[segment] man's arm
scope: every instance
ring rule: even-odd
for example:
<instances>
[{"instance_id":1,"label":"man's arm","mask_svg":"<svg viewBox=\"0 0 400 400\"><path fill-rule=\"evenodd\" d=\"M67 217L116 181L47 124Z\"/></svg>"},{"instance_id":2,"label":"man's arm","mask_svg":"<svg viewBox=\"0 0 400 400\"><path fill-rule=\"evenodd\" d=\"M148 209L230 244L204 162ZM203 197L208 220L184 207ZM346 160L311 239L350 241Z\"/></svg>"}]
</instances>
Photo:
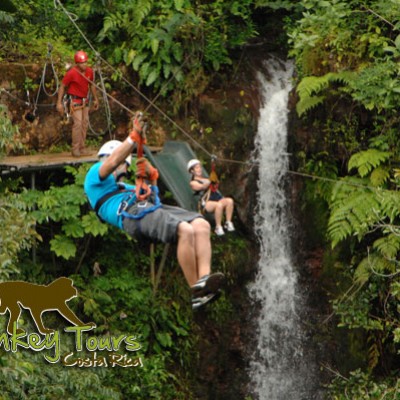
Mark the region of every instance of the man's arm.
<instances>
[{"instance_id":1,"label":"man's arm","mask_svg":"<svg viewBox=\"0 0 400 400\"><path fill-rule=\"evenodd\" d=\"M197 180L192 180L190 183L192 190L196 191L207 190L210 185L210 180L206 178L201 178L202 183L201 183Z\"/></svg>"},{"instance_id":2,"label":"man's arm","mask_svg":"<svg viewBox=\"0 0 400 400\"><path fill-rule=\"evenodd\" d=\"M120 146L116 148L108 158L104 161L100 167L99 172L100 179L104 179L115 171L121 163L125 162L125 159L130 155L132 151L134 146L134 142L131 143L127 138Z\"/></svg>"},{"instance_id":3,"label":"man's arm","mask_svg":"<svg viewBox=\"0 0 400 400\"><path fill-rule=\"evenodd\" d=\"M100 179L104 179L115 171L125 160L132 152L134 146L140 138L140 133L142 132L145 122L143 118L143 113L137 111L133 124L133 128L129 135L121 145L115 149L109 157L104 161L100 167L99 172Z\"/></svg>"},{"instance_id":4,"label":"man's arm","mask_svg":"<svg viewBox=\"0 0 400 400\"><path fill-rule=\"evenodd\" d=\"M58 93L58 95L56 107L57 111L62 115L64 114L64 108L62 104L62 100L65 93L66 86L62 83L61 84Z\"/></svg>"},{"instance_id":5,"label":"man's arm","mask_svg":"<svg viewBox=\"0 0 400 400\"><path fill-rule=\"evenodd\" d=\"M90 89L92 94L93 100L93 109L96 110L100 107L99 106L97 95L97 89L94 83L90 83Z\"/></svg>"}]
</instances>

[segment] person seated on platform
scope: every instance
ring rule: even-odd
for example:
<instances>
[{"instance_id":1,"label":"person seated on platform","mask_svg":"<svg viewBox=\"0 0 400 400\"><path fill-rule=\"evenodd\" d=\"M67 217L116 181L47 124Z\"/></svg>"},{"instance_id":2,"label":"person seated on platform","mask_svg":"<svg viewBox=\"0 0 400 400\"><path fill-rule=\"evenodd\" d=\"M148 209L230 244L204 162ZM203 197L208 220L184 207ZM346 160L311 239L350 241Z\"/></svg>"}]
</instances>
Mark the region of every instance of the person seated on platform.
<instances>
[{"instance_id":1,"label":"person seated on platform","mask_svg":"<svg viewBox=\"0 0 400 400\"><path fill-rule=\"evenodd\" d=\"M224 282L225 278L223 274L219 272L211 274L211 257L212 253L210 237L210 225L201 214L178 207L162 204L158 195L157 181L159 174L146 158L137 159L136 185L126 184L121 181L127 172L127 168L131 161L131 154L143 128L141 117L135 117L134 128L124 141L112 140L103 144L98 153L99 161L90 168L85 178L84 189L92 207L96 212L100 219L123 230L133 237L167 243L177 243L177 259L192 293L192 308L196 309L218 297L220 288Z\"/></svg>"},{"instance_id":2,"label":"person seated on platform","mask_svg":"<svg viewBox=\"0 0 400 400\"><path fill-rule=\"evenodd\" d=\"M210 213L214 213L215 221L215 231L216 235L221 236L225 235L224 229L225 228L228 232L236 231L235 230L232 219L234 208L234 202L232 198L228 197L223 197L218 190L213 190L213 182L209 179L202 176L202 166L200 161L196 159L191 159L187 165L187 169L191 176L190 186L194 192L199 194L201 198L201 206L202 210ZM222 226L222 220L225 213L225 220L224 228Z\"/></svg>"},{"instance_id":3,"label":"person seated on platform","mask_svg":"<svg viewBox=\"0 0 400 400\"><path fill-rule=\"evenodd\" d=\"M86 138L89 122L89 88L93 97L93 109L98 110L98 103L96 87L93 82L94 80L94 74L93 69L87 66L88 54L83 51L78 51L74 56L75 66L69 69L63 78L59 89L57 103L56 107L58 112L62 115L64 114L63 97L66 92L69 97L69 104L71 115L73 120L72 133L72 156L77 157L88 155L92 153L85 147Z\"/></svg>"}]
</instances>

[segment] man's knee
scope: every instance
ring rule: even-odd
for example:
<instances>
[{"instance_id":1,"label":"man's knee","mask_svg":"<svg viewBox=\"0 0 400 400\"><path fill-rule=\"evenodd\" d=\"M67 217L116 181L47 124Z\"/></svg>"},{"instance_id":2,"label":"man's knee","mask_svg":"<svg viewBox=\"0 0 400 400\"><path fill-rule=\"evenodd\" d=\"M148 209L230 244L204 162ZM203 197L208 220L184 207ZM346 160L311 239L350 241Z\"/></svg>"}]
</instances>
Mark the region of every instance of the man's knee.
<instances>
[{"instance_id":1,"label":"man's knee","mask_svg":"<svg viewBox=\"0 0 400 400\"><path fill-rule=\"evenodd\" d=\"M178 238L183 238L187 240L192 240L190 239L194 238L194 229L190 223L186 222L180 222L178 226Z\"/></svg>"},{"instance_id":2,"label":"man's knee","mask_svg":"<svg viewBox=\"0 0 400 400\"><path fill-rule=\"evenodd\" d=\"M203 218L197 218L191 222L192 227L193 227L196 232L202 231L206 232L210 232L211 228L211 227L208 221Z\"/></svg>"}]
</instances>

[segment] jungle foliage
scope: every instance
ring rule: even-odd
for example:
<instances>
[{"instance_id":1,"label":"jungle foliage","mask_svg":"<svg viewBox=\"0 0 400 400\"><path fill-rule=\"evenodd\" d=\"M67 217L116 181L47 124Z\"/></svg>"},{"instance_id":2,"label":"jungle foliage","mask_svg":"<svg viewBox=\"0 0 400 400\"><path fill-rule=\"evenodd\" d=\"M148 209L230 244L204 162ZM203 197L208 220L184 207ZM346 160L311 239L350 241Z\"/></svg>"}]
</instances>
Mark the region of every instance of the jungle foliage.
<instances>
[{"instance_id":1,"label":"jungle foliage","mask_svg":"<svg viewBox=\"0 0 400 400\"><path fill-rule=\"evenodd\" d=\"M51 173L40 175L38 187L33 191L22 177L6 176L0 180L0 281L21 280L44 285L61 276L70 276L79 292L79 301L73 303L74 311L85 321L93 320L97 326L94 336L134 334L142 347L138 354L143 360L143 368L70 368L46 363L41 353L35 354L29 350L13 353L2 350L0 354L0 397L6 399L161 399L193 399L191 382L197 380L198 330L193 321L189 291L174 256L168 255L157 283L150 267L160 268L163 248L159 245L154 249L147 243L139 243L118 230L101 223L89 207L83 191L83 181L88 165L77 169L67 168L62 178ZM45 63L50 45L58 74L72 58L75 51L81 48L89 53L92 63L99 62L106 70L108 87L118 84L128 92L125 82L130 82L171 99L171 113L202 92L218 76L229 73L242 46L258 34L252 19L253 0L202 2L185 0L89 1L28 0L19 4L11 14L8 8L0 11L0 50L0 60L5 63ZM230 283L237 279L234 265L245 265L242 258L248 256L244 239L237 237L214 245L214 260L226 274ZM0 156L19 149L20 144L18 127L12 122L12 113L0 104ZM235 315L228 296L223 296L208 317L217 326ZM23 311L21 325L31 332L36 330ZM60 327L64 322L49 313L47 325ZM26 83L31 90L36 88L27 77ZM73 351L74 343L66 343L65 348ZM172 247L168 253L177 252Z\"/></svg>"},{"instance_id":2,"label":"jungle foliage","mask_svg":"<svg viewBox=\"0 0 400 400\"><path fill-rule=\"evenodd\" d=\"M217 73L223 73L224 68L231 66L234 60L234 51L239 49L258 33L252 18L254 7L253 0L206 1L174 0L158 0L110 1L106 0L78 2L71 0L63 1L40 0L23 2L16 13L11 14L0 11L0 21L8 28L1 33L5 44L0 49L0 57L8 57L12 54L44 55L47 42L54 43L54 57L60 61L69 61L78 47L87 50L93 60L99 62L104 67L111 65L116 69L113 73L112 79L119 81L126 79L159 92L163 96L172 97L171 104L180 106L205 90Z\"/></svg>"},{"instance_id":3,"label":"jungle foliage","mask_svg":"<svg viewBox=\"0 0 400 400\"><path fill-rule=\"evenodd\" d=\"M331 293L331 299L338 326L345 330L358 332L358 340L364 356L359 368L348 375L340 373L340 367L330 387L330 394L332 399L397 399L399 383L397 376L400 367L398 310L399 299L400 249L399 147L398 143L399 121L398 114L400 87L399 75L400 25L400 2L396 0L387 1L361 0L342 1L304 0L302 17L294 23L287 24L291 55L294 59L299 73L297 89L298 98L297 109L303 125L313 131L310 146L301 152L299 160L305 171L319 177L316 182L307 182L307 198L324 204L326 219L326 238L336 255L333 270L336 287Z\"/></svg>"},{"instance_id":4,"label":"jungle foliage","mask_svg":"<svg viewBox=\"0 0 400 400\"><path fill-rule=\"evenodd\" d=\"M54 55L59 62L69 61L76 47L88 49L94 60L96 55L76 28L75 23L99 53L119 71L110 78L122 83L124 75L170 99L175 110L204 91L216 78L228 77L232 67L237 66L242 46L257 36L256 15L260 10L281 11L285 21L289 51L297 70L297 110L302 130L310 132L308 144L297 153L297 161L300 169L319 178L305 183L305 202L318 202L326 242L334 253L331 303L337 325L347 332L357 332L358 344L348 343L348 354L351 359L353 347L361 348L364 356L358 368L348 373L337 371L329 388L330 398L339 400L398 399L398 386L400 329L398 319L400 292L400 208L399 204L400 152L398 141L400 122L397 111L399 102L400 0L323 0L191 1L187 0L85 1L26 0L14 13L0 12L0 23L7 28L0 31L0 58L10 61L23 57L34 58L45 55L48 41L54 43ZM84 170L69 169L70 178L60 185L47 187L40 191L26 191L20 181L4 179L0 182L1 254L1 279L18 278L43 283L60 274L73 275L83 299L83 308L75 307L83 316L93 315L101 330L138 332L142 337L148 368L133 379L120 369L106 378L98 371L79 370L87 398L190 399L185 372L196 358L190 321L184 284L178 279L164 279L163 288L155 294L143 265L149 265L149 255L133 240L99 223L85 204L81 187ZM44 365L41 371L34 370L35 360L0 355L0 377L6 398L79 398L81 387L76 385L73 371L59 371ZM4 152L12 137L19 134L1 111L0 152ZM42 237L43 243L38 254L39 263L32 265L28 251ZM180 276L173 261L168 267L173 278ZM223 261L225 253L234 254L216 246L216 253ZM243 242L230 243L232 249L243 248ZM232 311L227 301L220 306L226 312ZM172 373L171 362L182 367ZM230 263L221 261L229 273ZM135 258L129 257L130 252L141 255ZM54 392L44 393L50 385ZM215 321L225 318L219 313Z\"/></svg>"}]
</instances>

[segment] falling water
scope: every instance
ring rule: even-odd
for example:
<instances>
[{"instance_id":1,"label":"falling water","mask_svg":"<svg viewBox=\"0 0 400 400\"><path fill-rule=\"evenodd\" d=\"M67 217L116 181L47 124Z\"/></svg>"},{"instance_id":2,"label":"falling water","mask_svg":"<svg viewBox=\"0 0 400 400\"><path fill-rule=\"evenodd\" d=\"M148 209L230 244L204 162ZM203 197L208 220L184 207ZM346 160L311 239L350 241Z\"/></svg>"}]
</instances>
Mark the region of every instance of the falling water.
<instances>
[{"instance_id":1,"label":"falling water","mask_svg":"<svg viewBox=\"0 0 400 400\"><path fill-rule=\"evenodd\" d=\"M260 311L257 323L257 342L250 368L253 395L260 400L304 400L317 399L312 376L314 368L307 360L309 356L304 348L304 334L301 327L301 316L302 298L298 291L298 277L291 258L290 228L288 220L285 181L288 169L287 138L288 112L288 100L293 70L292 64L273 59L267 62L268 77L260 73L258 77L262 98L256 141L256 156L259 166L258 199L258 208L255 218L256 231L261 247L257 276L250 288L251 295L260 306Z\"/></svg>"}]
</instances>

